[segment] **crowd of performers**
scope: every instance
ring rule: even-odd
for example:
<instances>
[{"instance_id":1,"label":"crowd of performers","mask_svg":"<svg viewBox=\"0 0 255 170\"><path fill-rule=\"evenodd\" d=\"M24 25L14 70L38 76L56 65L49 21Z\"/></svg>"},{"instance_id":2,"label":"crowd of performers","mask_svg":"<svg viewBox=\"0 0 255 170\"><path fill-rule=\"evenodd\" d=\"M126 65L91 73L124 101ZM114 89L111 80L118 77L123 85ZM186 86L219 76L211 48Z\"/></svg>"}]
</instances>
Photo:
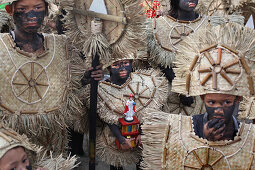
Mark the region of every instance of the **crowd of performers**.
<instances>
[{"instance_id":1,"label":"crowd of performers","mask_svg":"<svg viewBox=\"0 0 255 170\"><path fill-rule=\"evenodd\" d=\"M247 25L253 25L253 14L255 10L255 1L247 0L127 0L0 0L0 7L0 121L0 170L21 170L25 169L52 170L87 169L87 165L80 164L78 157L88 153L89 112L93 93L89 91L94 86L92 82L98 81L96 110L98 118L96 124L96 158L110 165L111 170L120 170L131 164L136 165L136 169L237 169L255 169L255 128L254 124L255 116L255 86L254 82L255 70L255 30ZM96 67L90 67L96 56L100 58Z\"/></svg>"}]
</instances>

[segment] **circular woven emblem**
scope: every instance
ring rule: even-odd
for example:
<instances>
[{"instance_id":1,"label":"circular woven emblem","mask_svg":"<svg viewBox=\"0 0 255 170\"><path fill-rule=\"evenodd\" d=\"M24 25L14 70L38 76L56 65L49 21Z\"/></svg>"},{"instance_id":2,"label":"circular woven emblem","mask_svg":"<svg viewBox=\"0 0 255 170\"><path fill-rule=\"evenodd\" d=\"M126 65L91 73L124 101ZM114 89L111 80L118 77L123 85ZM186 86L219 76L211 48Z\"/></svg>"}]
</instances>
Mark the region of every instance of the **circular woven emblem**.
<instances>
[{"instance_id":1,"label":"circular woven emblem","mask_svg":"<svg viewBox=\"0 0 255 170\"><path fill-rule=\"evenodd\" d=\"M49 88L49 82L48 77L46 71L41 64L34 62L28 62L24 64L14 73L11 84L12 88L14 94L19 100L28 104L33 104L38 102L42 100L46 94Z\"/></svg>"}]
</instances>

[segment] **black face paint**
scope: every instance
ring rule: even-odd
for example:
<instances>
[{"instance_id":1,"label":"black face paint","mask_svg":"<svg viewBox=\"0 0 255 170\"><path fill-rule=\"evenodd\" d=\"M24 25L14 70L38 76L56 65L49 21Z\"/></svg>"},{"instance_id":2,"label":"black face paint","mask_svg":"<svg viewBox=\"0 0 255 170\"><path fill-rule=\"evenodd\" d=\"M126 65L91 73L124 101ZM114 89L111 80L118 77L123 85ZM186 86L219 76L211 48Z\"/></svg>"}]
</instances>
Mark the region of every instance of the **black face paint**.
<instances>
[{"instance_id":1,"label":"black face paint","mask_svg":"<svg viewBox=\"0 0 255 170\"><path fill-rule=\"evenodd\" d=\"M206 105L205 105L207 113L208 113L208 121L211 120L214 116L223 117L224 117L225 121L225 125L226 124L231 120L233 113L234 115L234 111L236 107L237 106L239 105L235 103L237 102L235 100L233 104L234 105L227 107L209 107ZM218 109L223 109L224 115L219 114L215 114L215 110L217 110Z\"/></svg>"},{"instance_id":2,"label":"black face paint","mask_svg":"<svg viewBox=\"0 0 255 170\"><path fill-rule=\"evenodd\" d=\"M43 11L38 12L31 10L33 11L26 12L28 13L22 12L14 12L13 19L15 24L18 29L24 31L28 33L29 32L37 32L37 31L41 26L43 22L45 15L45 10Z\"/></svg>"},{"instance_id":3,"label":"black face paint","mask_svg":"<svg viewBox=\"0 0 255 170\"><path fill-rule=\"evenodd\" d=\"M28 170L32 170L32 166L31 165L27 165L29 166L26 166L26 169Z\"/></svg>"},{"instance_id":4,"label":"black face paint","mask_svg":"<svg viewBox=\"0 0 255 170\"><path fill-rule=\"evenodd\" d=\"M197 5L198 4L198 0L180 0L179 3L179 8L184 11L193 11Z\"/></svg>"},{"instance_id":5,"label":"black face paint","mask_svg":"<svg viewBox=\"0 0 255 170\"><path fill-rule=\"evenodd\" d=\"M122 63L119 68L111 68L110 72L111 74L111 82L118 85L121 85L126 82L126 81L130 75L130 74L132 71L132 66L131 62L128 66L124 66L123 63ZM124 71L124 69L127 73L125 77L121 77L120 74L121 71Z\"/></svg>"}]
</instances>

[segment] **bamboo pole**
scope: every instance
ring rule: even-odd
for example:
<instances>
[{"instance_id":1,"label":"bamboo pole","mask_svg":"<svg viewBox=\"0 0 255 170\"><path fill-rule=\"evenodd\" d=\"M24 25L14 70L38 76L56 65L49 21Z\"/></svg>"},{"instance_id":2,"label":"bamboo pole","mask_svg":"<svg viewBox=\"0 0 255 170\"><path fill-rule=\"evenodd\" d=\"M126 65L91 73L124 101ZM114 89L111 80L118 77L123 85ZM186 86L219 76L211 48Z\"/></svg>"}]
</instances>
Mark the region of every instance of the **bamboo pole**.
<instances>
[{"instance_id":1,"label":"bamboo pole","mask_svg":"<svg viewBox=\"0 0 255 170\"><path fill-rule=\"evenodd\" d=\"M109 21L121 23L126 25L127 23L127 18L125 17L115 16L113 15L103 14L91 11L79 10L81 9L74 8L73 11L74 13L86 16L89 16L93 18L100 18L100 19Z\"/></svg>"}]
</instances>

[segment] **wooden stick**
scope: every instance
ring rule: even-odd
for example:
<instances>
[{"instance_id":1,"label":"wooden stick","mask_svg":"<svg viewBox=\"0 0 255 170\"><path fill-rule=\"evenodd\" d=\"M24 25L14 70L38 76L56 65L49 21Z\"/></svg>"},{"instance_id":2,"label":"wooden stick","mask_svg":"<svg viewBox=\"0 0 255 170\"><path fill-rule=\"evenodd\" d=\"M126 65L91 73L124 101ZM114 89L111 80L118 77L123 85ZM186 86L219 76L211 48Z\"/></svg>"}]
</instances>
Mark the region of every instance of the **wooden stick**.
<instances>
[{"instance_id":1,"label":"wooden stick","mask_svg":"<svg viewBox=\"0 0 255 170\"><path fill-rule=\"evenodd\" d=\"M19 49L16 49L17 52L30 58L31 57L33 56L31 54Z\"/></svg>"},{"instance_id":2,"label":"wooden stick","mask_svg":"<svg viewBox=\"0 0 255 170\"><path fill-rule=\"evenodd\" d=\"M187 36L193 32L193 30L191 30L187 33L185 33L186 35Z\"/></svg>"},{"instance_id":3,"label":"wooden stick","mask_svg":"<svg viewBox=\"0 0 255 170\"><path fill-rule=\"evenodd\" d=\"M199 157L195 151L194 149L192 152L198 161L201 166L203 166L203 164Z\"/></svg>"},{"instance_id":4,"label":"wooden stick","mask_svg":"<svg viewBox=\"0 0 255 170\"><path fill-rule=\"evenodd\" d=\"M37 76L36 76L34 80L36 81L42 73L43 73L44 69L42 69Z\"/></svg>"},{"instance_id":5,"label":"wooden stick","mask_svg":"<svg viewBox=\"0 0 255 170\"><path fill-rule=\"evenodd\" d=\"M38 88L37 87L36 85L35 88L37 94L40 98L41 100L42 98L42 97L40 93Z\"/></svg>"},{"instance_id":6,"label":"wooden stick","mask_svg":"<svg viewBox=\"0 0 255 170\"><path fill-rule=\"evenodd\" d=\"M217 90L217 75L215 71L212 71L212 88L215 90Z\"/></svg>"},{"instance_id":7,"label":"wooden stick","mask_svg":"<svg viewBox=\"0 0 255 170\"><path fill-rule=\"evenodd\" d=\"M254 154L251 154L250 161L248 166L248 170L251 170L251 168L254 158Z\"/></svg>"},{"instance_id":8,"label":"wooden stick","mask_svg":"<svg viewBox=\"0 0 255 170\"><path fill-rule=\"evenodd\" d=\"M189 136L196 140L204 144L208 143L204 140L205 139L200 138L193 134L189 134L191 135Z\"/></svg>"},{"instance_id":9,"label":"wooden stick","mask_svg":"<svg viewBox=\"0 0 255 170\"><path fill-rule=\"evenodd\" d=\"M22 70L21 67L19 70L26 80L29 81L29 79Z\"/></svg>"},{"instance_id":10,"label":"wooden stick","mask_svg":"<svg viewBox=\"0 0 255 170\"><path fill-rule=\"evenodd\" d=\"M239 63L239 59L237 59L229 63L228 63L222 67L225 69L226 69L230 67Z\"/></svg>"},{"instance_id":11,"label":"wooden stick","mask_svg":"<svg viewBox=\"0 0 255 170\"><path fill-rule=\"evenodd\" d=\"M82 10L74 8L73 11L74 13L79 14L84 16L88 16L96 18L99 18L104 20L116 22L121 23L126 25L127 23L127 18L125 17L114 16L114 15L103 14L91 11Z\"/></svg>"},{"instance_id":12,"label":"wooden stick","mask_svg":"<svg viewBox=\"0 0 255 170\"><path fill-rule=\"evenodd\" d=\"M49 54L49 51L47 51L37 56L37 58L42 58L48 54Z\"/></svg>"},{"instance_id":13,"label":"wooden stick","mask_svg":"<svg viewBox=\"0 0 255 170\"><path fill-rule=\"evenodd\" d=\"M192 71L194 69L195 65L196 64L199 57L200 56L196 55L193 60L191 65L190 66L189 70Z\"/></svg>"},{"instance_id":14,"label":"wooden stick","mask_svg":"<svg viewBox=\"0 0 255 170\"><path fill-rule=\"evenodd\" d=\"M244 57L240 57L241 64L242 64L246 73L246 74L250 75L251 73L250 69L246 62Z\"/></svg>"},{"instance_id":15,"label":"wooden stick","mask_svg":"<svg viewBox=\"0 0 255 170\"><path fill-rule=\"evenodd\" d=\"M222 155L212 163L211 166L213 166L218 162L225 156Z\"/></svg>"},{"instance_id":16,"label":"wooden stick","mask_svg":"<svg viewBox=\"0 0 255 170\"><path fill-rule=\"evenodd\" d=\"M146 88L142 90L139 94L141 95L142 94L147 90L150 88L148 87L146 87Z\"/></svg>"},{"instance_id":17,"label":"wooden stick","mask_svg":"<svg viewBox=\"0 0 255 170\"><path fill-rule=\"evenodd\" d=\"M0 103L0 106L6 110L12 113L15 113L13 110L4 104L2 103Z\"/></svg>"},{"instance_id":18,"label":"wooden stick","mask_svg":"<svg viewBox=\"0 0 255 170\"><path fill-rule=\"evenodd\" d=\"M136 94L132 87L129 85L128 86L133 94L134 96Z\"/></svg>"},{"instance_id":19,"label":"wooden stick","mask_svg":"<svg viewBox=\"0 0 255 170\"><path fill-rule=\"evenodd\" d=\"M236 50L228 46L223 44L224 45L220 45L223 47L227 49L237 55L238 53Z\"/></svg>"},{"instance_id":20,"label":"wooden stick","mask_svg":"<svg viewBox=\"0 0 255 170\"><path fill-rule=\"evenodd\" d=\"M152 76L152 81L155 88L156 86L156 82L154 76ZM141 94L141 93L140 92L140 94Z\"/></svg>"},{"instance_id":21,"label":"wooden stick","mask_svg":"<svg viewBox=\"0 0 255 170\"><path fill-rule=\"evenodd\" d=\"M139 88L140 84L139 83L141 82L138 82L137 85L136 92L139 93Z\"/></svg>"},{"instance_id":22,"label":"wooden stick","mask_svg":"<svg viewBox=\"0 0 255 170\"><path fill-rule=\"evenodd\" d=\"M216 65L215 64L214 60L213 59L208 51L207 50L204 54L212 66Z\"/></svg>"},{"instance_id":23,"label":"wooden stick","mask_svg":"<svg viewBox=\"0 0 255 170\"><path fill-rule=\"evenodd\" d=\"M202 53L211 49L217 47L217 44L214 44L200 51L200 53Z\"/></svg>"},{"instance_id":24,"label":"wooden stick","mask_svg":"<svg viewBox=\"0 0 255 170\"><path fill-rule=\"evenodd\" d=\"M248 81L250 93L252 95L254 95L254 87L253 78L250 76L248 76Z\"/></svg>"},{"instance_id":25,"label":"wooden stick","mask_svg":"<svg viewBox=\"0 0 255 170\"><path fill-rule=\"evenodd\" d=\"M16 85L27 85L29 84L25 83L14 82L11 84Z\"/></svg>"},{"instance_id":26,"label":"wooden stick","mask_svg":"<svg viewBox=\"0 0 255 170\"><path fill-rule=\"evenodd\" d=\"M189 94L190 88L190 86L191 74L189 73L186 78L186 90Z\"/></svg>"},{"instance_id":27,"label":"wooden stick","mask_svg":"<svg viewBox=\"0 0 255 170\"><path fill-rule=\"evenodd\" d=\"M182 41L181 37L180 39L173 43L173 45L175 45Z\"/></svg>"},{"instance_id":28,"label":"wooden stick","mask_svg":"<svg viewBox=\"0 0 255 170\"><path fill-rule=\"evenodd\" d=\"M28 102L31 103L32 99L32 87L29 87L29 93Z\"/></svg>"},{"instance_id":29,"label":"wooden stick","mask_svg":"<svg viewBox=\"0 0 255 170\"><path fill-rule=\"evenodd\" d=\"M32 61L31 66L31 76L30 76L32 80L34 77L34 63Z\"/></svg>"},{"instance_id":30,"label":"wooden stick","mask_svg":"<svg viewBox=\"0 0 255 170\"><path fill-rule=\"evenodd\" d=\"M209 161L209 157L210 153L208 152L210 152L209 148L206 148L206 161L205 165L208 165Z\"/></svg>"},{"instance_id":31,"label":"wooden stick","mask_svg":"<svg viewBox=\"0 0 255 170\"><path fill-rule=\"evenodd\" d=\"M212 73L208 73L204 78L201 83L202 86L207 82L212 75Z\"/></svg>"},{"instance_id":32,"label":"wooden stick","mask_svg":"<svg viewBox=\"0 0 255 170\"><path fill-rule=\"evenodd\" d=\"M200 170L201 168L200 167L196 167L192 165L184 165L184 167L193 169L197 169Z\"/></svg>"},{"instance_id":33,"label":"wooden stick","mask_svg":"<svg viewBox=\"0 0 255 170\"><path fill-rule=\"evenodd\" d=\"M22 95L30 86L25 87L23 90L22 90L20 94L17 95L18 97Z\"/></svg>"},{"instance_id":34,"label":"wooden stick","mask_svg":"<svg viewBox=\"0 0 255 170\"><path fill-rule=\"evenodd\" d=\"M173 28L176 30L177 34L179 34L181 37L181 34L179 30L175 27Z\"/></svg>"},{"instance_id":35,"label":"wooden stick","mask_svg":"<svg viewBox=\"0 0 255 170\"><path fill-rule=\"evenodd\" d=\"M166 164L166 161L167 157L166 159L167 155L167 148L165 147L163 151L163 166L167 165Z\"/></svg>"},{"instance_id":36,"label":"wooden stick","mask_svg":"<svg viewBox=\"0 0 255 170\"><path fill-rule=\"evenodd\" d=\"M226 69L225 72L227 73L236 74L240 74L242 72L240 70Z\"/></svg>"},{"instance_id":37,"label":"wooden stick","mask_svg":"<svg viewBox=\"0 0 255 170\"><path fill-rule=\"evenodd\" d=\"M36 84L39 86L49 86L49 84L46 84L38 82Z\"/></svg>"},{"instance_id":38,"label":"wooden stick","mask_svg":"<svg viewBox=\"0 0 255 170\"><path fill-rule=\"evenodd\" d=\"M49 109L45 110L45 113L47 113L55 111L59 109L58 107L56 107Z\"/></svg>"},{"instance_id":39,"label":"wooden stick","mask_svg":"<svg viewBox=\"0 0 255 170\"><path fill-rule=\"evenodd\" d=\"M221 70L220 75L232 86L233 86L233 82L232 81L223 70L222 72Z\"/></svg>"},{"instance_id":40,"label":"wooden stick","mask_svg":"<svg viewBox=\"0 0 255 170\"><path fill-rule=\"evenodd\" d=\"M222 52L222 48L218 48L217 59L217 60L216 64L219 65L221 64Z\"/></svg>"},{"instance_id":41,"label":"wooden stick","mask_svg":"<svg viewBox=\"0 0 255 170\"><path fill-rule=\"evenodd\" d=\"M172 39L180 39L182 37L178 36L171 36Z\"/></svg>"},{"instance_id":42,"label":"wooden stick","mask_svg":"<svg viewBox=\"0 0 255 170\"><path fill-rule=\"evenodd\" d=\"M211 68L201 68L203 69L199 69L198 72L201 73L211 72L212 71Z\"/></svg>"},{"instance_id":43,"label":"wooden stick","mask_svg":"<svg viewBox=\"0 0 255 170\"><path fill-rule=\"evenodd\" d=\"M173 50L169 48L162 46L160 47L163 48L163 49L168 51L173 52Z\"/></svg>"},{"instance_id":44,"label":"wooden stick","mask_svg":"<svg viewBox=\"0 0 255 170\"><path fill-rule=\"evenodd\" d=\"M143 96L139 96L139 98L150 99L152 97Z\"/></svg>"}]
</instances>

